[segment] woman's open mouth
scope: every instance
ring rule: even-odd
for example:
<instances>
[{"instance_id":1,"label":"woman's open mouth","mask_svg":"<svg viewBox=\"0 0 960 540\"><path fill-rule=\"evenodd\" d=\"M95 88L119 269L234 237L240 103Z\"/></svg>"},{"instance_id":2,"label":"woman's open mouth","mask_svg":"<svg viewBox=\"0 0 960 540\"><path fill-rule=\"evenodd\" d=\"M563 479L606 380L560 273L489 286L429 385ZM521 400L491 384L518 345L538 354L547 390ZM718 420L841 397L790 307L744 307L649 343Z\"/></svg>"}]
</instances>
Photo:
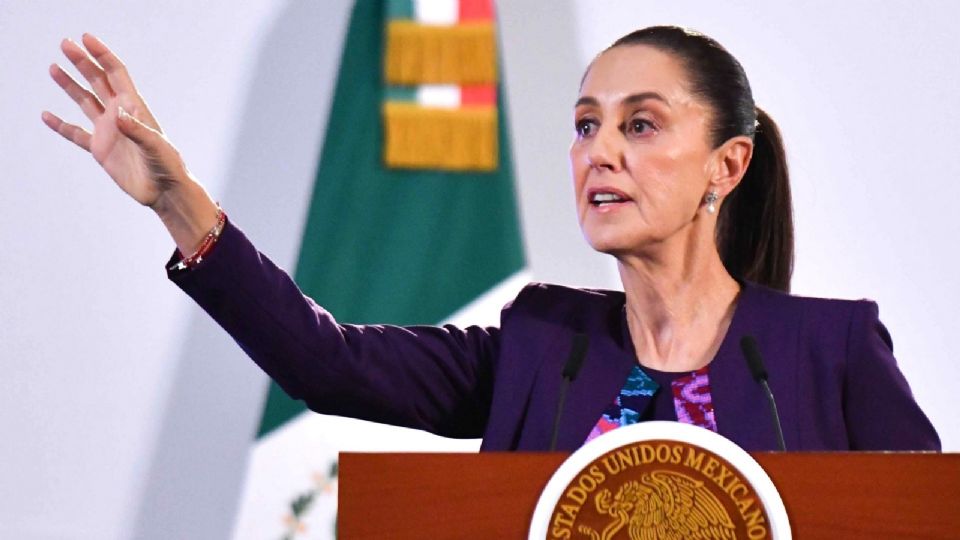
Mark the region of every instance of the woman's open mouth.
<instances>
[{"instance_id":1,"label":"woman's open mouth","mask_svg":"<svg viewBox=\"0 0 960 540\"><path fill-rule=\"evenodd\" d=\"M588 193L590 206L602 210L611 210L633 201L624 192L611 188L598 188L596 189L591 189Z\"/></svg>"}]
</instances>

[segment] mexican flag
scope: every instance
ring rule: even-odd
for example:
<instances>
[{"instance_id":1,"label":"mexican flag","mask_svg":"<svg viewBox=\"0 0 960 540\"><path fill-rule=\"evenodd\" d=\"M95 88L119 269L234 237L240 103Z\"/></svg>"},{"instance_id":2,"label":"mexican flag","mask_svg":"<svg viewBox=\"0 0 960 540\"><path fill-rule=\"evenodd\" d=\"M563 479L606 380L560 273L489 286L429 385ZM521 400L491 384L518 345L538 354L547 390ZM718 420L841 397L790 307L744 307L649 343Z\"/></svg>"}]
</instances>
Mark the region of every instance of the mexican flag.
<instances>
[{"instance_id":1,"label":"mexican flag","mask_svg":"<svg viewBox=\"0 0 960 540\"><path fill-rule=\"evenodd\" d=\"M295 274L299 287L343 323L497 325L500 308L527 282L516 206L508 132L501 91L492 0L357 0L352 12ZM333 538L336 507L336 459L338 451L474 450L478 441L452 441L404 429L315 414L271 384L257 438L252 449L234 538Z\"/></svg>"}]
</instances>

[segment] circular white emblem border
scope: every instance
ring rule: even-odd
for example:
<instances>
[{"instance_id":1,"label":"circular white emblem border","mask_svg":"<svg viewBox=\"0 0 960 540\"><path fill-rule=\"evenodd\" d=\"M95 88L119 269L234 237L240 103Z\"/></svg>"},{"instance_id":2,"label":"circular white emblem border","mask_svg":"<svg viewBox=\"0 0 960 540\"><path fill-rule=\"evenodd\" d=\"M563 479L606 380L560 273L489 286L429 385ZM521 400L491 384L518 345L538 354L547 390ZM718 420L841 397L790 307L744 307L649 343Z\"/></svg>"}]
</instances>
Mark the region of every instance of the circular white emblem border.
<instances>
[{"instance_id":1,"label":"circular white emblem border","mask_svg":"<svg viewBox=\"0 0 960 540\"><path fill-rule=\"evenodd\" d=\"M767 474L749 454L730 440L709 430L688 424L666 421L648 421L618 428L587 443L567 458L552 476L540 496L530 524L529 540L546 540L553 511L567 485L589 464L607 452L628 444L652 440L672 440L686 443L706 449L725 459L743 475L753 487L764 507L769 519L771 537L780 540L790 540L792 536L787 513L779 493Z\"/></svg>"}]
</instances>

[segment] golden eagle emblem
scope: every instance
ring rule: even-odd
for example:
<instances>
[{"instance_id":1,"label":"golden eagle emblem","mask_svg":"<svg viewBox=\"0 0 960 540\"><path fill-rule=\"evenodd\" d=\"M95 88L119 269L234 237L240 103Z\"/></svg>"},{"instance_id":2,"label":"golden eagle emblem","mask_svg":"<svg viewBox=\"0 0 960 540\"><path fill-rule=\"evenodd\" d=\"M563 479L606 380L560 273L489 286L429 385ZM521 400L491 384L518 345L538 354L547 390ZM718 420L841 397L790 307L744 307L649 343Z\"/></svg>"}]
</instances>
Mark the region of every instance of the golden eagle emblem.
<instances>
[{"instance_id":1,"label":"golden eagle emblem","mask_svg":"<svg viewBox=\"0 0 960 540\"><path fill-rule=\"evenodd\" d=\"M592 540L610 540L626 526L630 540L681 539L735 539L734 525L728 513L716 496L709 491L702 482L677 472L661 470L643 474L638 481L632 480L624 483L614 497L608 489L599 490L594 500L598 513L615 518L601 532L582 524L577 530Z\"/></svg>"}]
</instances>

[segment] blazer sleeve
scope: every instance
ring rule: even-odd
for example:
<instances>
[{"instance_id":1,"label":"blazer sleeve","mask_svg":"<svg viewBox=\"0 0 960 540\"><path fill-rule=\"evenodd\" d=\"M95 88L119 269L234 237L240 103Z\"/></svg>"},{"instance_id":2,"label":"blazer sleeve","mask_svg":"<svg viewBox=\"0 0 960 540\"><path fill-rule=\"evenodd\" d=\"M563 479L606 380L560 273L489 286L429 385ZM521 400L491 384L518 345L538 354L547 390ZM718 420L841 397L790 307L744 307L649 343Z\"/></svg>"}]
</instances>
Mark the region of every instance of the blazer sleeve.
<instances>
[{"instance_id":1,"label":"blazer sleeve","mask_svg":"<svg viewBox=\"0 0 960 540\"><path fill-rule=\"evenodd\" d=\"M907 381L899 369L893 354L892 340L889 333L878 317L878 305L870 301L855 302L848 335L847 363L844 376L843 403L849 442L852 450L941 450L939 436L929 420L915 401Z\"/></svg>"},{"instance_id":2,"label":"blazer sleeve","mask_svg":"<svg viewBox=\"0 0 960 540\"><path fill-rule=\"evenodd\" d=\"M213 251L197 266L189 270L168 270L168 277L199 304L284 391L316 412L346 416L426 430L449 437L481 437L489 412L493 370L499 348L498 328L370 325L339 324L333 316L301 292L290 276L258 251L238 228L228 222Z\"/></svg>"}]
</instances>

